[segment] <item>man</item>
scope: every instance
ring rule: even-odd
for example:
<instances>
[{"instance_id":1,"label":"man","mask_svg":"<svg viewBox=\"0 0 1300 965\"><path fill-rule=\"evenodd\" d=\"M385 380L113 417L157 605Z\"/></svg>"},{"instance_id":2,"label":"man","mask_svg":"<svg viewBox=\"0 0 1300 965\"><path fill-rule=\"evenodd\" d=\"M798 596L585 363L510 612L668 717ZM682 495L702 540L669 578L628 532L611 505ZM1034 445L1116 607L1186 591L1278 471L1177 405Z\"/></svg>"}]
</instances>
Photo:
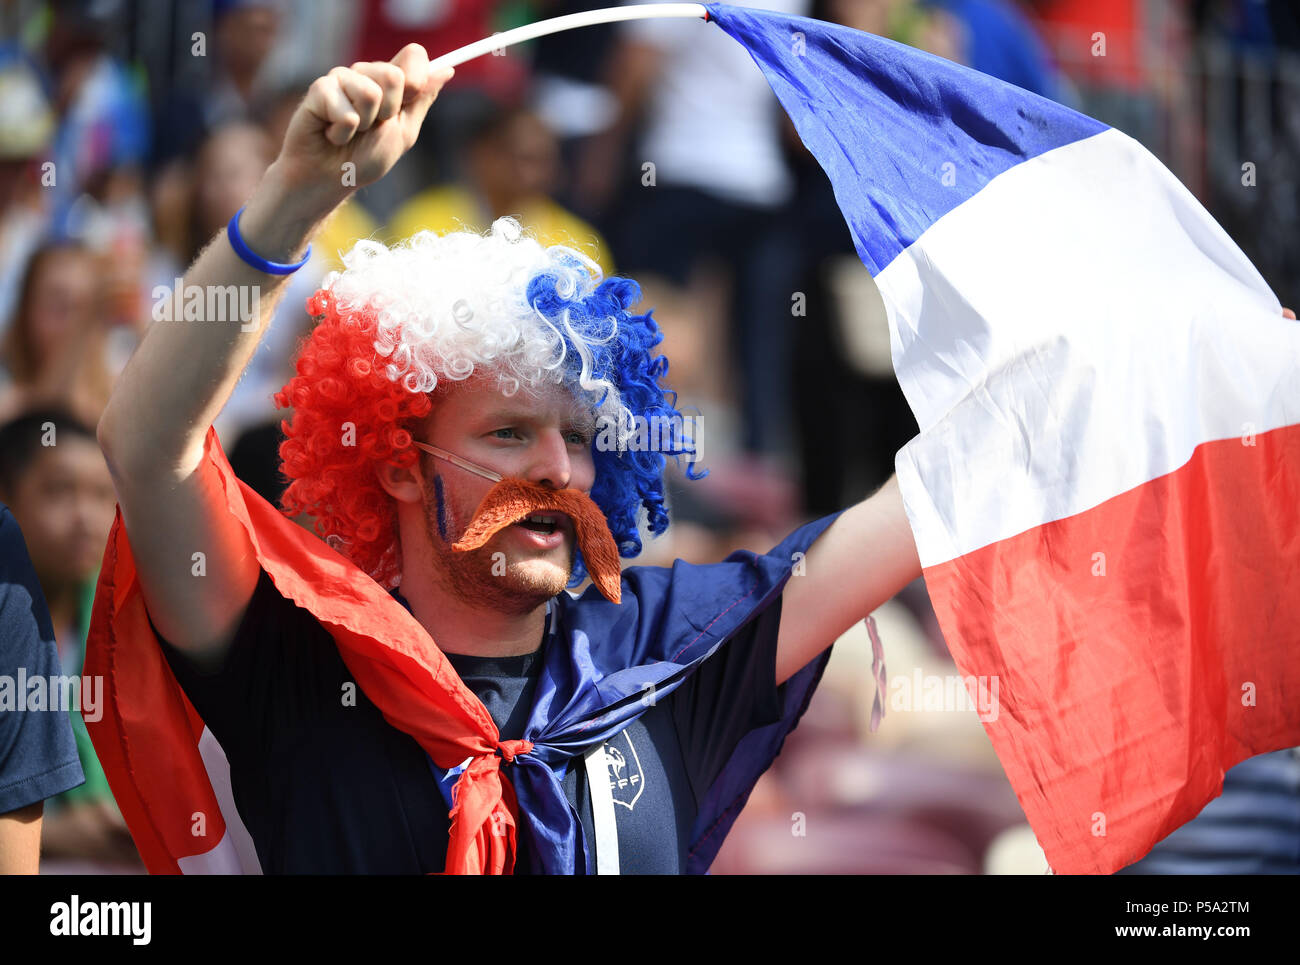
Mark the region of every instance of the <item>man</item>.
<instances>
[{"instance_id":1,"label":"man","mask_svg":"<svg viewBox=\"0 0 1300 965\"><path fill-rule=\"evenodd\" d=\"M123 374L98 430L114 478L125 535L115 526L97 599L91 654L109 668L153 659L136 683L174 673L205 725L227 751L235 800L263 871L571 871L614 870L677 871L702 869L808 700L830 643L920 572L897 486L797 532L768 555L738 554L714 567L632 568L619 575L617 556L639 551L638 514L663 531L662 452L644 452L627 434L637 416L673 417L654 320L626 311L640 294L632 281L601 278L593 262L568 248L543 249L503 220L488 237L419 235L407 249L361 244L343 274L310 303L321 319L280 402L296 410L282 454L291 483L285 508L310 511L341 559L239 486L208 429L254 351L285 273L301 260L314 230L355 189L382 177L414 142L429 106L453 72L431 73L424 49L410 44L390 62L339 67L315 82L290 124L281 152L241 215L196 261L186 286L248 286L260 292L260 328L224 322L155 323ZM147 862L186 870L190 827L159 817L140 742L116 747L104 722L93 736ZM579 601L561 591L584 570L596 584ZM175 705L178 727L199 730L187 706ZM156 636L168 664L150 657ZM123 724L150 727L147 713Z\"/></svg>"}]
</instances>

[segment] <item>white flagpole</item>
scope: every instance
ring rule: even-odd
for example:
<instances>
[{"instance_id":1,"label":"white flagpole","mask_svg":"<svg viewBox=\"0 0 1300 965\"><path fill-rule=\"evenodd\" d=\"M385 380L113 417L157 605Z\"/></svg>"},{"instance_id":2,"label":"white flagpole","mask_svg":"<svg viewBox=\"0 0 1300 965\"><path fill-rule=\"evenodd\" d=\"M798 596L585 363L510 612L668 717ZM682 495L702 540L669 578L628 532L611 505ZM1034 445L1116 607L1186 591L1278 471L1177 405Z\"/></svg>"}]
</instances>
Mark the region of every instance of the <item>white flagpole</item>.
<instances>
[{"instance_id":1,"label":"white flagpole","mask_svg":"<svg viewBox=\"0 0 1300 965\"><path fill-rule=\"evenodd\" d=\"M431 62L431 67L457 66L475 58L512 45L557 32L601 23L650 18L686 18L707 19L708 14L704 5L699 3L651 3L601 9L566 15L529 24L485 38L438 57Z\"/></svg>"}]
</instances>

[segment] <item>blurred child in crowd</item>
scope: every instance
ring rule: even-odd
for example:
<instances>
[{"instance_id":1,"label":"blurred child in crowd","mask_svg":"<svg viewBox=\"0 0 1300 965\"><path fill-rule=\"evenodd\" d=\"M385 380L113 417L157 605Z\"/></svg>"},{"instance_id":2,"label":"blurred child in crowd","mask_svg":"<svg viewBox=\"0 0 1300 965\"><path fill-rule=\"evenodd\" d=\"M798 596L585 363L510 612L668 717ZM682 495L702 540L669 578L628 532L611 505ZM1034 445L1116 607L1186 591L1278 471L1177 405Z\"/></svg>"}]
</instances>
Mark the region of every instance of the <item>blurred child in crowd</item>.
<instances>
[{"instance_id":1,"label":"blurred child in crowd","mask_svg":"<svg viewBox=\"0 0 1300 965\"><path fill-rule=\"evenodd\" d=\"M62 675L80 675L95 581L115 509L115 497L110 475L91 428L62 408L34 409L0 427L0 501L7 504L25 535L32 563L49 608ZM81 707L70 711L85 783L47 801L42 829L42 858L78 862L76 870L90 870L85 861L101 870L136 870L139 860L87 734L82 713L95 713L86 700L102 700L103 694L83 687Z\"/></svg>"}]
</instances>

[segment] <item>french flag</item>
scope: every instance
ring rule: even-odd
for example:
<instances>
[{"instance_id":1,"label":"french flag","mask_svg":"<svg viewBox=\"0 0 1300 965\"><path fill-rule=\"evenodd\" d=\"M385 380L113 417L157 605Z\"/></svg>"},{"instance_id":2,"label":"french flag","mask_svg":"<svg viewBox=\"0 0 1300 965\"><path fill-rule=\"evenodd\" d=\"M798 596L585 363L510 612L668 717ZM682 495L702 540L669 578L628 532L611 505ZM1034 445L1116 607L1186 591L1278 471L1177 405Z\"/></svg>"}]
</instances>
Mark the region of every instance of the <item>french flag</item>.
<instances>
[{"instance_id":1,"label":"french flag","mask_svg":"<svg viewBox=\"0 0 1300 965\"><path fill-rule=\"evenodd\" d=\"M1221 792L1224 771L1247 757L1300 744L1300 331L1248 259L1181 183L1130 136L1064 107L961 66L868 34L803 18L710 3L710 19L747 48L831 181L859 253L885 299L895 372L922 431L897 456L897 472L930 593L952 654L963 675L999 678L1000 712L984 725L1054 872L1108 874L1137 860Z\"/></svg>"}]
</instances>

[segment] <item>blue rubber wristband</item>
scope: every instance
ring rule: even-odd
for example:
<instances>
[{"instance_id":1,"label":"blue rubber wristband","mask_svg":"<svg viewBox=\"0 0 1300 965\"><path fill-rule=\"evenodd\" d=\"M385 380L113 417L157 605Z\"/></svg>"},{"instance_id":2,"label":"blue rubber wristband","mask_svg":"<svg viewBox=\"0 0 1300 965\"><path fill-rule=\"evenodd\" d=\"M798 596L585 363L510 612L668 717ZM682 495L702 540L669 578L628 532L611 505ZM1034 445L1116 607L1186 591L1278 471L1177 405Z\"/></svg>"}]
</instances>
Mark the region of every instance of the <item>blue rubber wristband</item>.
<instances>
[{"instance_id":1,"label":"blue rubber wristband","mask_svg":"<svg viewBox=\"0 0 1300 965\"><path fill-rule=\"evenodd\" d=\"M248 264L266 273L276 275L288 275L303 267L309 260L311 253L310 243L305 254L298 263L290 264L272 262L257 255L246 244L239 233L238 222L245 208L240 207L228 224L227 231L228 238L235 252Z\"/></svg>"}]
</instances>

